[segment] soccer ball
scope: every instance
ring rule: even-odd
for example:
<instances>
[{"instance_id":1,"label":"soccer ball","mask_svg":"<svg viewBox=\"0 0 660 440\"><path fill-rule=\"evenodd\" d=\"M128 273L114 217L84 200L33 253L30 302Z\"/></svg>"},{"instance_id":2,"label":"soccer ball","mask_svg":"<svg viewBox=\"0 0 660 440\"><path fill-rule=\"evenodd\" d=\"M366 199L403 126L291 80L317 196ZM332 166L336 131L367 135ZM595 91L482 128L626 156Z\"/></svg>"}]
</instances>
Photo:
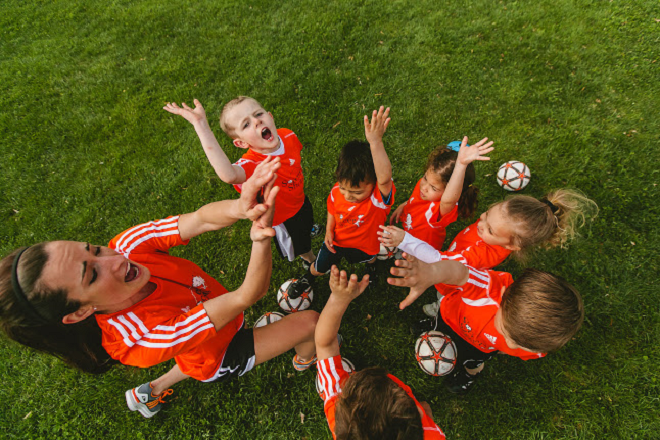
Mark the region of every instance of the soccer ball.
<instances>
[{"instance_id":1,"label":"soccer ball","mask_svg":"<svg viewBox=\"0 0 660 440\"><path fill-rule=\"evenodd\" d=\"M262 327L266 325L271 324L282 319L285 316L279 312L267 312L259 318L254 324L253 328L257 328Z\"/></svg>"},{"instance_id":2,"label":"soccer ball","mask_svg":"<svg viewBox=\"0 0 660 440\"><path fill-rule=\"evenodd\" d=\"M304 310L309 308L313 299L313 289L303 293L300 297L293 299L289 297L288 290L292 282L297 281L294 279L290 279L283 284L279 289L277 297L277 301L280 307L287 313L293 313Z\"/></svg>"},{"instance_id":3,"label":"soccer ball","mask_svg":"<svg viewBox=\"0 0 660 440\"><path fill-rule=\"evenodd\" d=\"M450 337L439 331L430 331L422 334L416 341L415 346L416 359L421 369L426 373L433 376L444 376L453 371L457 361L457 352L455 344Z\"/></svg>"},{"instance_id":4,"label":"soccer ball","mask_svg":"<svg viewBox=\"0 0 660 440\"><path fill-rule=\"evenodd\" d=\"M355 367L352 362L342 356L342 365L344 369L349 375L355 372ZM316 389L318 393L322 400L325 400L325 394L324 389L320 381L320 374L317 374L316 381Z\"/></svg>"},{"instance_id":5,"label":"soccer ball","mask_svg":"<svg viewBox=\"0 0 660 440\"><path fill-rule=\"evenodd\" d=\"M526 187L531 178L531 173L528 167L524 163L517 161L508 161L500 166L497 175L498 184L508 191L519 191Z\"/></svg>"},{"instance_id":6,"label":"soccer ball","mask_svg":"<svg viewBox=\"0 0 660 440\"><path fill-rule=\"evenodd\" d=\"M398 248L394 247L388 247L384 246L381 242L380 247L380 249L377 255L376 255L379 260L386 260L391 258L395 255L398 250Z\"/></svg>"}]
</instances>

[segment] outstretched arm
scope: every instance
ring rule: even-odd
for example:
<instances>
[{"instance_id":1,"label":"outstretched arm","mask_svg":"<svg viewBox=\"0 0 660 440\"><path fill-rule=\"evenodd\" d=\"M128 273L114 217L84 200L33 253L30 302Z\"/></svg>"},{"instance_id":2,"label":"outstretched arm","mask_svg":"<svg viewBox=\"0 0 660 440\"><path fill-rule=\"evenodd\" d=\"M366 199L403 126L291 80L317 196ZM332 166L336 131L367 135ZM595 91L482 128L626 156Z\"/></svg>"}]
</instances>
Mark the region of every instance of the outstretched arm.
<instances>
[{"instance_id":1,"label":"outstretched arm","mask_svg":"<svg viewBox=\"0 0 660 440\"><path fill-rule=\"evenodd\" d=\"M390 120L389 116L390 108L385 109L382 105L378 111L373 110L371 122L366 115L364 116L365 132L368 143L369 142L373 159L379 190L385 196L389 195L392 189L392 169L390 161L384 147L382 138L389 124Z\"/></svg>"},{"instance_id":2,"label":"outstretched arm","mask_svg":"<svg viewBox=\"0 0 660 440\"><path fill-rule=\"evenodd\" d=\"M233 200L226 200L210 203L191 213L181 215L179 219L179 234L184 241L206 232L217 230L231 225L241 219L258 220L270 207L274 206L275 197L280 188L273 188L276 177L276 172L280 166L279 158L271 159L270 157L257 166L254 173L243 186L240 198Z\"/></svg>"},{"instance_id":3,"label":"outstretched arm","mask_svg":"<svg viewBox=\"0 0 660 440\"><path fill-rule=\"evenodd\" d=\"M398 278L387 278L388 283L392 285L404 287L411 287L408 296L400 303L399 308L402 310L414 302L429 287L436 284L441 283L460 286L466 283L468 279L469 272L467 267L457 261L445 260L431 264L427 264L408 254L403 253L405 260L395 260L396 267L391 268L390 273Z\"/></svg>"},{"instance_id":4,"label":"outstretched arm","mask_svg":"<svg viewBox=\"0 0 660 440\"><path fill-rule=\"evenodd\" d=\"M350 302L364 291L370 282L366 274L358 284L357 275L353 274L348 278L345 271L339 271L337 267L333 264L330 275L330 281L331 295L326 304L320 316L316 327L315 338L317 356L319 360L331 358L340 354L337 338L337 334L341 323L342 318Z\"/></svg>"},{"instance_id":5,"label":"outstretched arm","mask_svg":"<svg viewBox=\"0 0 660 440\"><path fill-rule=\"evenodd\" d=\"M466 169L469 164L476 160L489 161L490 157L484 156L493 150L492 141L487 143L488 138L483 139L477 143L471 146L467 147L468 137L464 137L459 151L458 156L453 172L440 201L440 211L441 217L450 212L461 197Z\"/></svg>"},{"instance_id":6,"label":"outstretched arm","mask_svg":"<svg viewBox=\"0 0 660 440\"><path fill-rule=\"evenodd\" d=\"M163 109L173 114L179 115L186 119L193 125L200 140L205 153L209 161L217 174L223 182L231 184L240 184L246 181L246 176L244 170L240 167L232 164L225 153L220 146L209 125L204 109L198 100L194 98L194 110L182 102L182 108L175 103L168 103Z\"/></svg>"}]
</instances>

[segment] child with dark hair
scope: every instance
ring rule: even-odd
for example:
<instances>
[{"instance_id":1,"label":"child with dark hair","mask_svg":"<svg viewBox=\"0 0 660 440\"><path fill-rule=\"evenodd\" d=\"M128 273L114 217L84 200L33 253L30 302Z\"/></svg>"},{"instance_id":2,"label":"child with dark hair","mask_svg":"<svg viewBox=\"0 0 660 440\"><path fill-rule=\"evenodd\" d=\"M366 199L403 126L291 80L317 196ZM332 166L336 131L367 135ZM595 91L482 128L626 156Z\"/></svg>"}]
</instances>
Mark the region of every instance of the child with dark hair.
<instances>
[{"instance_id":1,"label":"child with dark hair","mask_svg":"<svg viewBox=\"0 0 660 440\"><path fill-rule=\"evenodd\" d=\"M526 360L539 358L564 346L577 332L584 318L583 302L577 290L562 278L547 272L529 268L515 282L509 273L475 269L468 266L462 266L462 281L447 281L446 262L459 263L446 257L439 262L428 264L404 253L408 258L397 262L391 273L402 278L388 278L389 284L411 287L409 295L400 305L402 309L408 306L434 283L440 297L439 312L434 319L421 322L412 329L416 333L438 330L450 336L457 348L457 363L454 373L446 379L445 384L451 392L462 394L469 390L477 376L483 369L484 363L499 352Z\"/></svg>"},{"instance_id":2,"label":"child with dark hair","mask_svg":"<svg viewBox=\"0 0 660 440\"><path fill-rule=\"evenodd\" d=\"M338 264L343 257L350 263L366 263L371 283L375 282L375 260L380 248L377 234L379 226L383 225L394 201L395 188L392 179L391 165L383 144L382 138L390 121L389 110L381 106L378 111L374 110L371 120L365 115L364 120L365 132L368 143L361 141L351 141L344 146L339 157L335 174L337 182L332 189L327 201L328 212L325 239L315 262L303 277L293 281L285 294L296 299L313 288L315 278L328 272L333 264Z\"/></svg>"},{"instance_id":3,"label":"child with dark hair","mask_svg":"<svg viewBox=\"0 0 660 440\"><path fill-rule=\"evenodd\" d=\"M468 138L464 137L458 152L446 147L438 147L429 155L424 176L418 182L409 199L398 207L390 218L390 225L401 221L406 232L440 250L443 244L446 234L445 228L459 217L467 218L472 215L477 205L478 189L473 186L476 176L473 161L477 160L486 161L491 159L485 155L494 149L486 137L472 146L467 145Z\"/></svg>"},{"instance_id":4,"label":"child with dark hair","mask_svg":"<svg viewBox=\"0 0 660 440\"><path fill-rule=\"evenodd\" d=\"M337 336L342 317L351 301L362 293L368 285L368 276L364 277L359 283L356 275L347 276L346 272L338 270L336 266L332 266L330 278L331 295L322 312L316 327L315 337L318 360L318 381L321 385L324 402L324 409L333 438L340 439L386 440L391 439L445 439L444 434L433 420L430 406L425 402L417 402L410 388L381 368L369 368L350 374L343 367Z\"/></svg>"}]
</instances>

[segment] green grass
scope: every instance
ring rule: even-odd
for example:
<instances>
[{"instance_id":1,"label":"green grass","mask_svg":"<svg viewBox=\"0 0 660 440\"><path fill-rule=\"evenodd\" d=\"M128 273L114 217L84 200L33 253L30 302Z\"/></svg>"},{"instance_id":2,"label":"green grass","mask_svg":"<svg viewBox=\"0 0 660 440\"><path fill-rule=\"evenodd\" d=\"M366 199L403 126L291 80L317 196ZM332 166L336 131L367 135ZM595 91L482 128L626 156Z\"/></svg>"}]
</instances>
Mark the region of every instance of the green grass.
<instances>
[{"instance_id":1,"label":"green grass","mask_svg":"<svg viewBox=\"0 0 660 440\"><path fill-rule=\"evenodd\" d=\"M144 221L193 210L210 201L235 197L235 191L215 177L190 125L161 110L165 102L201 100L231 160L240 156L216 124L222 104L240 93L256 97L274 114L278 126L294 129L303 143L306 191L322 221L337 153L345 141L363 136L361 116L381 103L392 106L392 122L385 139L398 189L397 204L407 199L421 173L426 156L436 146L468 134L472 140L487 136L496 142L491 162L477 165L482 208L504 197L494 178L498 164L511 159L526 161L534 177L525 194L539 196L564 185L582 190L599 203L601 214L569 249L539 253L527 264L560 274L578 287L587 306L584 327L568 346L542 360L526 362L501 355L491 362L475 390L465 397L455 397L416 367L408 324L419 317L425 298L401 313L395 306L406 292L387 286L352 303L341 330L347 341L342 352L360 368L376 364L388 369L429 400L438 423L452 439L553 439L656 438L660 429L659 268L658 186L660 5L654 0L454 1L219 1L4 1L0 7L0 255L41 240L68 239L104 244L119 231ZM144 370L118 366L100 378L81 374L0 337L0 436L4 438L329 438L329 433L311 372L294 375L288 354L264 365L238 381L220 386L187 381L176 388L177 401L151 421L127 411L122 392L168 370L170 363ZM197 263L230 289L239 286L248 263L248 224L198 238L176 253ZM275 288L302 268L275 258L270 295L245 313L250 323L263 312L276 309ZM320 310L329 292L327 286L318 289L315 309ZM501 268L519 275L524 267L509 261ZM449 229L448 239L468 223L460 221Z\"/></svg>"}]
</instances>

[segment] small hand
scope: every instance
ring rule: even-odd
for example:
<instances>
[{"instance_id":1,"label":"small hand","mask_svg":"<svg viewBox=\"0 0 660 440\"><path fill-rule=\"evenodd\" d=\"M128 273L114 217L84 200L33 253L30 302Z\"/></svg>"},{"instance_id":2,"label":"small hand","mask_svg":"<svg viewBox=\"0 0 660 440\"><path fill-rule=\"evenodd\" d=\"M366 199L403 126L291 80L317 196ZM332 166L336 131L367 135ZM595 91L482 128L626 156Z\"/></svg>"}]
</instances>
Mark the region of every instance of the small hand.
<instances>
[{"instance_id":1,"label":"small hand","mask_svg":"<svg viewBox=\"0 0 660 440\"><path fill-rule=\"evenodd\" d=\"M484 156L494 150L494 147L491 147L493 141L487 142L489 138L484 138L475 144L467 147L468 138L467 136L463 138L456 162L458 162L466 166L476 160L485 161L489 161L490 157Z\"/></svg>"},{"instance_id":2,"label":"small hand","mask_svg":"<svg viewBox=\"0 0 660 440\"><path fill-rule=\"evenodd\" d=\"M274 202L277 191L274 192L274 185L277 177L276 172L280 167L280 159L269 156L257 166L252 176L242 185L241 196L239 200L239 204L243 217L254 221L260 217Z\"/></svg>"},{"instance_id":3,"label":"small hand","mask_svg":"<svg viewBox=\"0 0 660 440\"><path fill-rule=\"evenodd\" d=\"M390 121L389 114L391 108L384 109L384 106L381 106L378 111L374 110L372 114L372 118L369 122L368 115L364 115L365 134L368 142L371 144L382 141L383 134L384 134Z\"/></svg>"},{"instance_id":4,"label":"small hand","mask_svg":"<svg viewBox=\"0 0 660 440\"><path fill-rule=\"evenodd\" d=\"M384 246L391 247L397 247L402 242L405 237L405 231L397 227L393 226L388 226L380 225L379 227L383 230L376 233L379 235L379 240Z\"/></svg>"},{"instance_id":5,"label":"small hand","mask_svg":"<svg viewBox=\"0 0 660 440\"><path fill-rule=\"evenodd\" d=\"M429 265L406 253L403 253L405 260L395 260L396 267L390 269L391 274L400 278L387 278L387 282L392 285L403 287L410 287L409 295L400 303L399 308L402 310L414 302L417 298L423 294L425 290L433 284L425 275L428 271Z\"/></svg>"},{"instance_id":6,"label":"small hand","mask_svg":"<svg viewBox=\"0 0 660 440\"><path fill-rule=\"evenodd\" d=\"M353 274L348 278L345 271L340 272L336 265L332 265L329 283L332 295L345 300L351 301L363 293L366 288L369 284L369 275L364 275L361 281L358 283L357 275Z\"/></svg>"},{"instance_id":7,"label":"small hand","mask_svg":"<svg viewBox=\"0 0 660 440\"><path fill-rule=\"evenodd\" d=\"M326 233L325 235L324 242L328 250L333 253L337 253L336 252L333 245L334 236L334 232L331 230L326 229Z\"/></svg>"},{"instance_id":8,"label":"small hand","mask_svg":"<svg viewBox=\"0 0 660 440\"><path fill-rule=\"evenodd\" d=\"M407 202L402 203L404 204L399 205L390 218L389 224L391 225L394 223L399 223L401 215L402 215L404 208L407 203Z\"/></svg>"},{"instance_id":9,"label":"small hand","mask_svg":"<svg viewBox=\"0 0 660 440\"><path fill-rule=\"evenodd\" d=\"M196 98L194 101L195 109L190 108L186 103L182 102L182 107L180 107L175 103L167 103L167 105L163 107L163 109L173 114L179 115L183 117L192 124L195 125L196 123L203 122L207 121L205 111L203 107L200 102Z\"/></svg>"},{"instance_id":10,"label":"small hand","mask_svg":"<svg viewBox=\"0 0 660 440\"><path fill-rule=\"evenodd\" d=\"M250 237L253 242L256 242L270 239L276 235L275 230L271 227L275 209L275 198L280 188L278 187L274 187L269 190L269 196L265 204L258 205L261 207L266 207L265 211L257 218L253 222L250 232Z\"/></svg>"}]
</instances>

